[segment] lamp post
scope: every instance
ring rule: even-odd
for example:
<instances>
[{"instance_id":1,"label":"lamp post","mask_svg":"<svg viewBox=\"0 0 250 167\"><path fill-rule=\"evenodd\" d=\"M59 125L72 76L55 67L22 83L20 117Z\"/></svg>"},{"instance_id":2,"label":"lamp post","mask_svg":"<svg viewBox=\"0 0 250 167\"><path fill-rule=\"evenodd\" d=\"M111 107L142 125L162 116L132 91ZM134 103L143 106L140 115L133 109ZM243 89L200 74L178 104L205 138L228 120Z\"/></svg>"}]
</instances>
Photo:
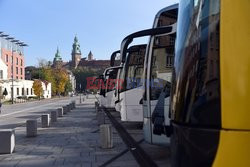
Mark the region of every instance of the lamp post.
<instances>
[{"instance_id":1,"label":"lamp post","mask_svg":"<svg viewBox=\"0 0 250 167\"><path fill-rule=\"evenodd\" d=\"M11 58L11 78L12 82L11 91L11 103L14 104L14 67L13 69L14 63L13 64L14 61L14 52L15 52L17 51L13 49L13 46L11 46L12 55ZM13 37L9 37L5 39L10 40L11 44L12 43L14 42L14 38Z\"/></svg>"},{"instance_id":2,"label":"lamp post","mask_svg":"<svg viewBox=\"0 0 250 167\"><path fill-rule=\"evenodd\" d=\"M11 49L12 54L11 57L12 55L11 60L11 77L12 83L11 98L12 104L14 104L14 52L17 52L18 48L16 46L18 45L20 47L29 46L23 42L22 42L18 40L14 39L14 37L8 37L10 36L2 33L4 32L0 32L0 37L4 37L8 42L11 42ZM17 48L13 49L14 45ZM9 45L10 43L8 43L8 49L10 45ZM23 54L23 51L20 52Z\"/></svg>"},{"instance_id":3,"label":"lamp post","mask_svg":"<svg viewBox=\"0 0 250 167\"><path fill-rule=\"evenodd\" d=\"M17 52L17 50L13 49L14 45L13 44L16 44L22 47L27 46L29 46L23 42L19 41L20 40L16 40L12 37L10 37L5 39L10 40L11 40L12 43L12 48L11 46L12 51L12 55L11 62L12 66L11 67L12 74L11 78L12 80L12 84L11 99L13 105L14 103L14 52Z\"/></svg>"},{"instance_id":4,"label":"lamp post","mask_svg":"<svg viewBox=\"0 0 250 167\"><path fill-rule=\"evenodd\" d=\"M82 103L81 94L81 82L80 85L80 105Z\"/></svg>"}]
</instances>

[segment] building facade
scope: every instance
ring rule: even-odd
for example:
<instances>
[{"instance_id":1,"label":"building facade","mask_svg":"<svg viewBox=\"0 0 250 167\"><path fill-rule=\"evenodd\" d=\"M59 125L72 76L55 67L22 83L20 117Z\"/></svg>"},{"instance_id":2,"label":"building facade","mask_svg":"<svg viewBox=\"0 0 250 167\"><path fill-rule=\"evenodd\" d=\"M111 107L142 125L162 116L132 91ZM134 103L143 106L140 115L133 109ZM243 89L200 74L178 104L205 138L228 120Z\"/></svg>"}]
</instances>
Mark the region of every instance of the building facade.
<instances>
[{"instance_id":1,"label":"building facade","mask_svg":"<svg viewBox=\"0 0 250 167\"><path fill-rule=\"evenodd\" d=\"M82 58L82 53L80 48L80 44L77 37L76 35L74 38L73 46L72 44L71 60L68 62L63 62L63 61L58 50L57 51L54 58L53 65L51 66L56 67L64 68L69 70L73 70L79 67L87 69L91 69L93 71L103 70L110 66L110 60L96 60L94 57L93 52L92 54L91 50L87 56Z\"/></svg>"},{"instance_id":2,"label":"building facade","mask_svg":"<svg viewBox=\"0 0 250 167\"><path fill-rule=\"evenodd\" d=\"M2 33L4 32L0 32L0 52L2 61L7 65L7 75L8 79L12 78L12 74L14 79L25 79L25 69L24 54L23 47L27 45L22 42L11 37L8 37L10 36Z\"/></svg>"},{"instance_id":3,"label":"building facade","mask_svg":"<svg viewBox=\"0 0 250 167\"><path fill-rule=\"evenodd\" d=\"M13 99L12 98L12 84L14 88L13 95L13 97L14 101L15 101L20 98L30 99L31 98L35 98L36 96L32 87L34 82L35 81L29 80L23 80L17 79L13 80L13 84L12 81L12 79L7 79L9 80L0 80L0 87L1 99L4 101ZM47 98L51 98L51 91L52 93L51 87L51 83L42 82L42 86L43 92L42 98L49 99ZM7 91L7 95L3 95L4 93L2 92Z\"/></svg>"},{"instance_id":4,"label":"building facade","mask_svg":"<svg viewBox=\"0 0 250 167\"><path fill-rule=\"evenodd\" d=\"M53 61L53 67L56 68L61 68L63 64L63 63L58 47Z\"/></svg>"},{"instance_id":5,"label":"building facade","mask_svg":"<svg viewBox=\"0 0 250 167\"><path fill-rule=\"evenodd\" d=\"M81 60L81 55L80 44L79 44L77 36L75 36L73 45L71 46L73 47L72 50L71 56L72 56L71 64L71 68L73 69L77 68L78 65Z\"/></svg>"},{"instance_id":6,"label":"building facade","mask_svg":"<svg viewBox=\"0 0 250 167\"><path fill-rule=\"evenodd\" d=\"M103 70L110 66L110 60L98 60L94 59L94 56L91 50L87 56L82 58L82 54L79 41L78 40L77 36L75 36L74 39L73 46L72 44L71 60L67 62L64 62L61 57L59 50L57 49L56 53L54 58L52 67L55 68L63 68L67 70L68 70L68 75L72 86L73 92L75 91L76 87L76 81L75 77L72 72L74 69L78 68L82 68L88 70L95 71L99 71L103 72Z\"/></svg>"},{"instance_id":7,"label":"building facade","mask_svg":"<svg viewBox=\"0 0 250 167\"><path fill-rule=\"evenodd\" d=\"M25 80L25 73L24 52L23 47L27 45L22 42L19 41L2 32L0 32L0 99L3 100L9 100L14 99L14 101L19 98L24 98L28 99L29 98L36 97L33 90L32 86L34 81L30 80ZM42 82L43 95L43 98L51 98L51 83L46 82Z\"/></svg>"},{"instance_id":8,"label":"building facade","mask_svg":"<svg viewBox=\"0 0 250 167\"><path fill-rule=\"evenodd\" d=\"M6 80L8 77L8 72L7 74L8 69L7 65L5 63L1 58L0 60L0 80Z\"/></svg>"},{"instance_id":9,"label":"building facade","mask_svg":"<svg viewBox=\"0 0 250 167\"><path fill-rule=\"evenodd\" d=\"M0 58L0 71L3 75L2 79L0 79L0 99L3 100L11 100L12 98L12 90L14 90L13 93L13 99L15 100L19 98L23 98L27 99L36 97L33 90L33 82L35 82L31 80L15 79L8 79L7 74L7 70L8 70L6 65ZM52 91L51 88L51 83L46 82L42 82L43 95L41 96L44 98L51 98Z\"/></svg>"}]
</instances>

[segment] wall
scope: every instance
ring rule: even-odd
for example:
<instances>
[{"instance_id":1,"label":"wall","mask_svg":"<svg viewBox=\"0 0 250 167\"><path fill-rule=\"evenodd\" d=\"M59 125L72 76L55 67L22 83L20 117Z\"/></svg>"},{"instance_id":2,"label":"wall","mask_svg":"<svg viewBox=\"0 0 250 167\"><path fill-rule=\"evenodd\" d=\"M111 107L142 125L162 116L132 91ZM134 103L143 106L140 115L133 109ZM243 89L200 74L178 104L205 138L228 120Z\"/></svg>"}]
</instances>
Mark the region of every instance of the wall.
<instances>
[{"instance_id":1,"label":"wall","mask_svg":"<svg viewBox=\"0 0 250 167\"><path fill-rule=\"evenodd\" d=\"M1 74L0 75L0 79L2 79L6 80L7 78L8 73L7 72L8 68L6 64L1 60L3 59L0 59L0 73L3 73Z\"/></svg>"},{"instance_id":2,"label":"wall","mask_svg":"<svg viewBox=\"0 0 250 167\"><path fill-rule=\"evenodd\" d=\"M13 75L14 79L25 79L25 74L24 61L24 57L23 55L18 53L19 52L13 52ZM6 65L7 65L8 69L8 79L11 79L12 71L12 51L4 48L2 48L1 51L1 58Z\"/></svg>"},{"instance_id":3,"label":"wall","mask_svg":"<svg viewBox=\"0 0 250 167\"><path fill-rule=\"evenodd\" d=\"M32 86L34 81L28 80L15 80L13 81L14 89L14 99L18 97L35 97L36 95L34 93ZM9 80L0 80L0 87L1 97L6 87L6 89L8 93L8 95L3 98L6 100L10 100L11 98L11 91L12 85L12 81L11 79ZM51 98L51 83L48 83L47 86L42 81L43 93L44 98Z\"/></svg>"}]
</instances>

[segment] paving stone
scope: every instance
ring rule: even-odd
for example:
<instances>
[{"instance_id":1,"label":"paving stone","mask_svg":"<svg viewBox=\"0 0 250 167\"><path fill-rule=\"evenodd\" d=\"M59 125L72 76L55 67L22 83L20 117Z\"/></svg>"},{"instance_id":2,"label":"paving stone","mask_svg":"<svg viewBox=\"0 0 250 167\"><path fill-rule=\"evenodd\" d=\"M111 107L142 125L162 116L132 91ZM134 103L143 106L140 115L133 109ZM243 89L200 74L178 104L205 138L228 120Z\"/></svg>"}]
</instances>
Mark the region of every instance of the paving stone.
<instances>
[{"instance_id":1,"label":"paving stone","mask_svg":"<svg viewBox=\"0 0 250 167\"><path fill-rule=\"evenodd\" d=\"M1 167L16 167L17 165L20 161L18 160L14 160L16 161L1 161L0 164Z\"/></svg>"},{"instance_id":2,"label":"paving stone","mask_svg":"<svg viewBox=\"0 0 250 167\"><path fill-rule=\"evenodd\" d=\"M35 159L31 160L23 160L18 163L17 167L47 167L51 166L55 163L55 159Z\"/></svg>"},{"instance_id":3,"label":"paving stone","mask_svg":"<svg viewBox=\"0 0 250 167\"><path fill-rule=\"evenodd\" d=\"M77 104L74 112L70 112L63 116L58 122L53 123L53 127L47 128L38 128L39 134L36 138L25 138L25 125L16 129L16 149L13 155L0 156L0 167L4 165L15 166L35 167L39 166L52 167L59 167L63 166L68 167L74 166L85 167L93 167L98 166L117 155L126 149L126 146L115 130L116 129L112 129L113 133L113 149L104 149L100 148L100 142L99 138L100 134L99 128L96 117L94 106L94 99L90 98L85 100L81 105ZM128 152L107 166L138 166L130 152ZM143 134L137 130L129 130L138 141L141 139ZM162 165L164 161L159 161ZM40 127L39 123L37 127Z\"/></svg>"},{"instance_id":4,"label":"paving stone","mask_svg":"<svg viewBox=\"0 0 250 167\"><path fill-rule=\"evenodd\" d=\"M53 165L56 166L63 166L65 159L66 158L56 158Z\"/></svg>"}]
</instances>

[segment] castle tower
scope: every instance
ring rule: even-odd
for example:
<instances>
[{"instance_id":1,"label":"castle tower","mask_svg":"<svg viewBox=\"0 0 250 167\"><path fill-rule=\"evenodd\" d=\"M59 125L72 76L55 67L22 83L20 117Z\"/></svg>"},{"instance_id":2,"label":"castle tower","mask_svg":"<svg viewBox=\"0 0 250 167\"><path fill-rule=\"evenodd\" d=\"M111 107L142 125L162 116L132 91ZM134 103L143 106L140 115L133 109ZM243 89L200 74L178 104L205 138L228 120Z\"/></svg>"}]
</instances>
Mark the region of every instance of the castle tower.
<instances>
[{"instance_id":1,"label":"castle tower","mask_svg":"<svg viewBox=\"0 0 250 167\"><path fill-rule=\"evenodd\" d=\"M93 59L93 55L91 51L90 51L88 55L88 61L94 60Z\"/></svg>"},{"instance_id":2,"label":"castle tower","mask_svg":"<svg viewBox=\"0 0 250 167\"><path fill-rule=\"evenodd\" d=\"M53 67L57 68L61 68L62 66L62 64L63 62L61 57L60 54L58 47L57 46L57 51L54 58L53 63Z\"/></svg>"},{"instance_id":3,"label":"castle tower","mask_svg":"<svg viewBox=\"0 0 250 167\"><path fill-rule=\"evenodd\" d=\"M72 50L72 55L71 53L72 57L72 61L71 66L73 69L77 68L78 65L81 59L81 55L80 44L79 44L77 36L75 36L73 46L72 44L73 49Z\"/></svg>"}]
</instances>

